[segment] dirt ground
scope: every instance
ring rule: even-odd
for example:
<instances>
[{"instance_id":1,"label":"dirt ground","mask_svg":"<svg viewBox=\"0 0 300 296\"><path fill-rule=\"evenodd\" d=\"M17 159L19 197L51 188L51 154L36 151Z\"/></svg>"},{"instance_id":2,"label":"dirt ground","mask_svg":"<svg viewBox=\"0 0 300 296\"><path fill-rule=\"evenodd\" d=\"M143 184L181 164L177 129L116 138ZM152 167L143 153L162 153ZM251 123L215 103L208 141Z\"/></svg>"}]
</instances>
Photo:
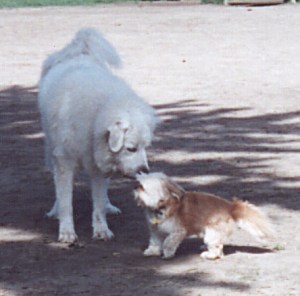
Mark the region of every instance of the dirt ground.
<instances>
[{"instance_id":1,"label":"dirt ground","mask_svg":"<svg viewBox=\"0 0 300 296\"><path fill-rule=\"evenodd\" d=\"M263 7L230 7L203 5L155 3L151 4L103 5L94 7L48 8L0 10L0 123L0 132L0 295L78 295L123 296L147 295L178 296L184 295L199 296L249 295L300 296L300 103L300 5L287 5ZM43 167L43 141L36 102L37 86L41 63L48 54L61 47L70 40L78 29L87 26L98 28L114 44L125 62L118 74L126 79L139 94L156 107L163 121L149 150L149 159L153 171L163 171L172 176L187 189L208 191L225 197L238 196L260 206L270 217L276 231L276 237L265 243L258 243L246 234L238 231L232 236L225 248L226 255L222 260L204 261L200 259L199 241L186 240L178 251L176 258L169 261L154 258L144 259L141 252L147 245L148 234L143 214L133 201L131 181L114 180L110 192L112 202L123 210L122 215L109 217L109 223L116 236L111 242L92 241L91 236L91 207L88 183L84 175L77 176L74 192L75 222L80 245L68 246L57 243L57 222L44 218L54 199L54 190L51 176Z\"/></svg>"}]
</instances>

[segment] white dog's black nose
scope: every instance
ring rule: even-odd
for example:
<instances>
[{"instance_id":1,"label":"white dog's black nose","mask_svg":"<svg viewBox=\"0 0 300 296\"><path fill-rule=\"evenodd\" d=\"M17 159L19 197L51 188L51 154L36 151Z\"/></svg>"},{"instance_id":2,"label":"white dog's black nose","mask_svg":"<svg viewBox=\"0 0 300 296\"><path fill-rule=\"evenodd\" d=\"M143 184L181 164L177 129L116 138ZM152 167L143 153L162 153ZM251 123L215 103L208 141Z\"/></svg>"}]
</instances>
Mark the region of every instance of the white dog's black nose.
<instances>
[{"instance_id":1,"label":"white dog's black nose","mask_svg":"<svg viewBox=\"0 0 300 296\"><path fill-rule=\"evenodd\" d=\"M149 168L148 168L144 166L142 168L141 166L138 170L138 174L148 174L149 172Z\"/></svg>"}]
</instances>

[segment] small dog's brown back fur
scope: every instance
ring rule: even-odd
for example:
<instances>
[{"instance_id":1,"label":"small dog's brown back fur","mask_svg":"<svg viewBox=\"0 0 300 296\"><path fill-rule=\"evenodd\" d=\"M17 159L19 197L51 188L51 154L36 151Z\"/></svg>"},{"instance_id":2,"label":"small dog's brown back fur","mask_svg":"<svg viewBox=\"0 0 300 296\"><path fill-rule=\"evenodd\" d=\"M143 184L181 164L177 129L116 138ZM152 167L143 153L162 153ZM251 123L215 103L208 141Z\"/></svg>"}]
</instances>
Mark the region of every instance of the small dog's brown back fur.
<instances>
[{"instance_id":1,"label":"small dog's brown back fur","mask_svg":"<svg viewBox=\"0 0 300 296\"><path fill-rule=\"evenodd\" d=\"M229 226L233 221L237 223L239 227L245 230L258 238L265 238L272 235L272 231L264 214L255 206L245 201L242 201L236 198L230 201L212 194L201 192L185 192L180 199L169 198L166 202L166 204L169 209L169 216L176 216L189 235L198 234L202 232L205 227L215 227L221 223L225 223ZM228 229L229 232L232 229Z\"/></svg>"},{"instance_id":2,"label":"small dog's brown back fur","mask_svg":"<svg viewBox=\"0 0 300 296\"><path fill-rule=\"evenodd\" d=\"M212 226L216 224L221 220L227 220L232 219L231 213L232 203L222 198L210 194L199 192L186 192L182 197L177 207L178 207L177 214L180 220L184 227L187 231L189 235L200 233L203 229L204 226Z\"/></svg>"}]
</instances>

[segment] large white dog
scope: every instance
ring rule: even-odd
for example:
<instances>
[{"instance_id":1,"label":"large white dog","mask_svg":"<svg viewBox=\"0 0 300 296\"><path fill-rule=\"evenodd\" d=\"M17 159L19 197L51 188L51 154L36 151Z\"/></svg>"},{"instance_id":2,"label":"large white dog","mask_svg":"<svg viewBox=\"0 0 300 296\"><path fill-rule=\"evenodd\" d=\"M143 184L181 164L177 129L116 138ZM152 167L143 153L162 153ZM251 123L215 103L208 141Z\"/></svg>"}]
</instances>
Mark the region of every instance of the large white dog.
<instances>
[{"instance_id":1,"label":"large white dog","mask_svg":"<svg viewBox=\"0 0 300 296\"><path fill-rule=\"evenodd\" d=\"M128 177L135 177L137 173L149 170L145 149L151 142L157 119L154 109L145 102L121 79L112 73L108 66L118 67L120 63L120 58L111 44L99 33L93 29L81 29L69 45L49 56L44 62L39 87L39 107L41 115L42 126L45 133L45 141L46 161L53 173L56 191L56 201L48 216L59 218L59 240L68 243L74 242L77 238L74 227L72 200L73 179L76 168L83 168L91 178L91 183L93 206L92 222L93 230L93 237L107 240L112 238L113 234L108 227L106 219L106 213L118 213L119 209L113 206L108 199L107 191L109 183L109 177L118 173Z\"/></svg>"}]
</instances>

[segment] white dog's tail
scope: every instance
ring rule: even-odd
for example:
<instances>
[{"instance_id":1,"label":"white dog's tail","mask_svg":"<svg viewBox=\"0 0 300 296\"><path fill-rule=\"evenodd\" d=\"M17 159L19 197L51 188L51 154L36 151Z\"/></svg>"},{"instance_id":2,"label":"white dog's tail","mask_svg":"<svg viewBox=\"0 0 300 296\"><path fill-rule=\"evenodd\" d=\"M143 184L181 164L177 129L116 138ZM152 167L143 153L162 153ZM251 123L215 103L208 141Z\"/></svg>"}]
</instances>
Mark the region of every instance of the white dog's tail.
<instances>
[{"instance_id":1,"label":"white dog's tail","mask_svg":"<svg viewBox=\"0 0 300 296\"><path fill-rule=\"evenodd\" d=\"M107 66L108 65L116 68L120 66L121 62L120 58L115 49L99 32L92 28L85 28L78 31L74 39L67 46L60 50L52 54L47 58L43 64L41 77L44 77L48 72L48 71L56 65L64 61L73 59L81 55L88 55L95 60L95 62L103 66Z\"/></svg>"},{"instance_id":2,"label":"white dog's tail","mask_svg":"<svg viewBox=\"0 0 300 296\"><path fill-rule=\"evenodd\" d=\"M258 239L264 239L268 237L273 236L274 232L269 221L262 211L255 206L247 202L242 201L235 198L232 203L231 215L239 227L244 230Z\"/></svg>"}]
</instances>

